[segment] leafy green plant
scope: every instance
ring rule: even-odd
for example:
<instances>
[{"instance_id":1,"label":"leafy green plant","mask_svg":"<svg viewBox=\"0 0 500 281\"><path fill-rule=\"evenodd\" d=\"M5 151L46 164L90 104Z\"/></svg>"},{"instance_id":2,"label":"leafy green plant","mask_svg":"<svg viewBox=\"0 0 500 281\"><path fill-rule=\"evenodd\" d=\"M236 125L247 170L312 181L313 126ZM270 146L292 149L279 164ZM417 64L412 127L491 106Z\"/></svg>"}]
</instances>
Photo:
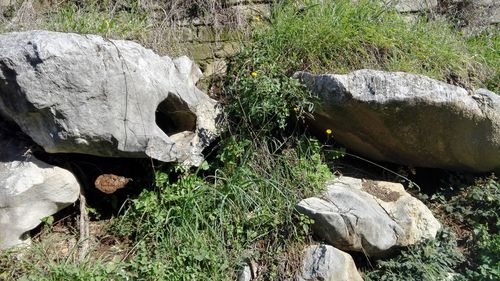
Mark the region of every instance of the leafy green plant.
<instances>
[{"instance_id":1,"label":"leafy green plant","mask_svg":"<svg viewBox=\"0 0 500 281\"><path fill-rule=\"evenodd\" d=\"M495 177L490 177L490 178L479 180L472 186L467 187L460 191L459 194L454 196L449 199L445 207L446 212L457 219L459 221L472 227L479 225L485 225L489 232L498 232L500 225L500 215L498 211L500 208L500 184Z\"/></svg>"},{"instance_id":2,"label":"leafy green plant","mask_svg":"<svg viewBox=\"0 0 500 281\"><path fill-rule=\"evenodd\" d=\"M144 190L120 219L115 222L115 230L118 234L133 238L135 244L133 257L125 266L127 272L135 278L142 279L154 278L170 280L202 279L207 276L219 280L234 279L239 266L249 259L256 260L265 269L261 274L268 277L281 275L277 256L286 254L288 245L300 242L308 234L310 221L295 213L295 205L302 197L319 191L325 181L332 177L329 169L321 162L320 145L316 140L303 139L288 149L279 149L272 143L265 143L261 140L251 140L234 135L224 142L216 160L211 166L218 167L213 176L202 178L193 171L177 173L156 172L156 189ZM294 272L286 272L292 277Z\"/></svg>"},{"instance_id":3,"label":"leafy green plant","mask_svg":"<svg viewBox=\"0 0 500 281\"><path fill-rule=\"evenodd\" d=\"M500 226L500 215L497 213L500 208L500 182L493 176L488 178L477 180L473 185L461 188L455 193L451 195L440 193L433 195L432 200L438 202L444 206L445 215L451 218L463 228L467 230L471 234L464 237L461 246L466 248L467 255L466 268L459 268L461 275L457 276L457 280L498 280L500 271L500 238L499 234Z\"/></svg>"},{"instance_id":4,"label":"leafy green plant","mask_svg":"<svg viewBox=\"0 0 500 281\"><path fill-rule=\"evenodd\" d=\"M455 237L450 230L445 229L438 234L435 240L429 240L419 244L411 246L404 250L397 256L391 259L378 261L375 270L365 273L365 280L378 280L382 281L389 280L420 280L425 281L444 280L454 273L454 269L457 265L461 264L464 258L462 254L458 251Z\"/></svg>"},{"instance_id":5,"label":"leafy green plant","mask_svg":"<svg viewBox=\"0 0 500 281\"><path fill-rule=\"evenodd\" d=\"M475 259L476 268L467 270L465 274L467 280L480 280L489 281L500 280L500 233L491 233L485 225L480 225L475 227L474 232L476 242L477 240L476 251L477 255Z\"/></svg>"},{"instance_id":6,"label":"leafy green plant","mask_svg":"<svg viewBox=\"0 0 500 281\"><path fill-rule=\"evenodd\" d=\"M291 78L284 71L281 66L271 59L257 46L250 46L245 49L232 61L227 78L226 97L227 111L234 123L241 123L240 127L258 132L268 132L278 129L285 129L291 115L301 118L313 111L313 96L295 79Z\"/></svg>"}]
</instances>

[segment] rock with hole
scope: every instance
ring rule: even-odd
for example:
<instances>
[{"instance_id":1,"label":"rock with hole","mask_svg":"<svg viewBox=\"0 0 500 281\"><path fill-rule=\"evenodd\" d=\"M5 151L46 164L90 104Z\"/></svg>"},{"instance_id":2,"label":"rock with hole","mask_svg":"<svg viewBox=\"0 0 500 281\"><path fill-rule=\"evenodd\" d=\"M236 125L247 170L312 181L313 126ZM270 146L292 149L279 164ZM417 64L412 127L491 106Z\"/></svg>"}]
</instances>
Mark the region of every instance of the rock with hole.
<instances>
[{"instance_id":1,"label":"rock with hole","mask_svg":"<svg viewBox=\"0 0 500 281\"><path fill-rule=\"evenodd\" d=\"M26 144L13 137L6 134L0 129L0 172L0 249L6 248L22 244L29 238L28 232L38 226L43 218L52 215L75 202L78 198L80 187L76 178L67 170L44 163L29 153L29 149Z\"/></svg>"},{"instance_id":2,"label":"rock with hole","mask_svg":"<svg viewBox=\"0 0 500 281\"><path fill-rule=\"evenodd\" d=\"M500 172L500 95L484 89L468 90L420 75L401 72L388 72L366 69L352 72L345 75L330 74L316 75L304 72L299 72L295 74L311 91L318 95L320 101L314 113L315 119L310 122L311 126L323 132L327 129L332 129L334 140L354 151L372 159L419 167L439 168L458 171L479 172Z\"/></svg>"},{"instance_id":3,"label":"rock with hole","mask_svg":"<svg viewBox=\"0 0 500 281\"><path fill-rule=\"evenodd\" d=\"M41 31L5 33L0 36L0 114L13 121L38 144L51 153L77 153L113 157L149 157L166 162L177 162L190 165L199 165L202 160L201 151L217 136L216 121L219 112L217 103L197 88L195 84L202 74L198 67L187 57L181 57L174 60L166 56L162 57L132 41L110 40L97 36Z\"/></svg>"},{"instance_id":4,"label":"rock with hole","mask_svg":"<svg viewBox=\"0 0 500 281\"><path fill-rule=\"evenodd\" d=\"M320 196L303 199L297 206L298 211L308 216L314 220L313 231L320 237L333 246L342 250L363 252L369 256L387 256L399 247L411 245L426 239L434 239L441 225L434 217L430 211L423 203L406 192L401 184L388 182L365 180L347 177L342 177L327 185L326 193Z\"/></svg>"}]
</instances>

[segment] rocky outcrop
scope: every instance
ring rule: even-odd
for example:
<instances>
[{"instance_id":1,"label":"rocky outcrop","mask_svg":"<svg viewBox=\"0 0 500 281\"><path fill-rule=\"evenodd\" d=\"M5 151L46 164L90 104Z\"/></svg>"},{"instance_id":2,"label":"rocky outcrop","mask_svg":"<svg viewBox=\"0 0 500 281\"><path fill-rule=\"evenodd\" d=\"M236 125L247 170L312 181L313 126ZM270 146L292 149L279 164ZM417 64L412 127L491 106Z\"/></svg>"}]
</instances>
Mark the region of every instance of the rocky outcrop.
<instances>
[{"instance_id":1,"label":"rocky outcrop","mask_svg":"<svg viewBox=\"0 0 500 281\"><path fill-rule=\"evenodd\" d=\"M328 128L334 131L334 139L343 145L363 155L374 159L415 166L438 168L462 171L481 172L500 171L500 96L483 89L471 93L462 88L444 83L421 75L398 72L387 72L371 70L359 70L346 75L317 75L301 72L295 74L310 90L319 96L320 101L315 112L315 120L311 121L312 126L323 131Z\"/></svg>"},{"instance_id":2,"label":"rocky outcrop","mask_svg":"<svg viewBox=\"0 0 500 281\"><path fill-rule=\"evenodd\" d=\"M26 144L8 136L0 130L0 178L0 249L11 247L22 243L28 238L26 233L39 225L42 218L49 216L74 203L77 199L80 191L80 187L75 177L67 170L44 163L29 153Z\"/></svg>"},{"instance_id":3,"label":"rocky outcrop","mask_svg":"<svg viewBox=\"0 0 500 281\"><path fill-rule=\"evenodd\" d=\"M202 75L196 65L185 56L174 60L168 57L162 57L132 41L109 40L95 35L82 35L40 31L5 33L0 38L0 114L18 124L21 129L48 152L81 153L100 156L123 157L148 157L167 162L179 162L196 165L202 161L201 152L216 135L215 121L218 113L215 101L196 88L196 82Z\"/></svg>"},{"instance_id":4,"label":"rocky outcrop","mask_svg":"<svg viewBox=\"0 0 500 281\"><path fill-rule=\"evenodd\" d=\"M313 232L331 245L342 250L363 252L369 256L385 256L393 252L396 248L417 243L425 239L433 239L441 227L440 223L435 219L430 211L422 202L408 194L401 184L388 182L364 180L347 177L343 177L329 184L325 193L320 196L304 199L297 206L298 211L314 219Z\"/></svg>"},{"instance_id":5,"label":"rocky outcrop","mask_svg":"<svg viewBox=\"0 0 500 281\"><path fill-rule=\"evenodd\" d=\"M355 263L350 255L331 246L327 245L313 245L306 248L303 253L303 257L302 270L300 276L296 279L299 281L314 281L318 280L329 281L363 281L357 270Z\"/></svg>"}]
</instances>

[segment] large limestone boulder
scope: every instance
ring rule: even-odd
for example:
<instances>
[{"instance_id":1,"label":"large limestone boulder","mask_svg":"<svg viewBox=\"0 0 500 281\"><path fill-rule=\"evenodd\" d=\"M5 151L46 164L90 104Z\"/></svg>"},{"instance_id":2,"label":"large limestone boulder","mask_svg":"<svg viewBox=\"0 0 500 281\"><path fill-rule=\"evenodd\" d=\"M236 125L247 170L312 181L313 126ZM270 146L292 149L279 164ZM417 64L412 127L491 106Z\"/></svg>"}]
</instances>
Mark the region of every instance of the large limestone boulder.
<instances>
[{"instance_id":1,"label":"large limestone boulder","mask_svg":"<svg viewBox=\"0 0 500 281\"><path fill-rule=\"evenodd\" d=\"M298 211L308 216L314 220L313 231L320 237L333 246L342 250L363 252L369 256L385 256L392 253L396 248L417 243L425 239L434 239L441 226L429 210L422 202L408 194L401 184L388 182L365 180L347 177L342 177L328 185L325 193L320 196L304 199L297 206Z\"/></svg>"},{"instance_id":2,"label":"large limestone boulder","mask_svg":"<svg viewBox=\"0 0 500 281\"><path fill-rule=\"evenodd\" d=\"M310 90L319 96L320 100L315 113L315 120L311 121L312 126L323 131L328 128L333 130L335 140L358 153L374 159L415 166L438 168L462 171L483 172L500 171L500 96L487 90L481 89L473 92L420 75L398 72L387 72L371 70L359 70L346 75L314 75L303 71L295 74Z\"/></svg>"},{"instance_id":3,"label":"large limestone boulder","mask_svg":"<svg viewBox=\"0 0 500 281\"><path fill-rule=\"evenodd\" d=\"M185 56L174 60L166 56L162 57L134 42L105 39L99 36L71 34L43 31L31 31L4 34L0 35L0 113L19 125L21 129L48 152L81 153L100 156L123 157L150 157L167 162L178 162L197 165L202 161L201 152L216 135L215 120L218 114L215 101L199 90L195 84L202 74L198 67Z\"/></svg>"},{"instance_id":4,"label":"large limestone boulder","mask_svg":"<svg viewBox=\"0 0 500 281\"><path fill-rule=\"evenodd\" d=\"M72 204L77 200L80 190L80 186L73 174L67 170L44 163L29 153L28 149L25 144L7 135L0 130L0 245L0 250L23 243L27 237L26 233L39 225L42 218L49 216Z\"/></svg>"},{"instance_id":5,"label":"large limestone boulder","mask_svg":"<svg viewBox=\"0 0 500 281\"><path fill-rule=\"evenodd\" d=\"M303 260L301 272L297 279L299 281L315 281L319 280L326 281L361 281L363 280L357 270L355 263L350 255L331 246L327 245L311 245L306 248L303 253Z\"/></svg>"}]
</instances>

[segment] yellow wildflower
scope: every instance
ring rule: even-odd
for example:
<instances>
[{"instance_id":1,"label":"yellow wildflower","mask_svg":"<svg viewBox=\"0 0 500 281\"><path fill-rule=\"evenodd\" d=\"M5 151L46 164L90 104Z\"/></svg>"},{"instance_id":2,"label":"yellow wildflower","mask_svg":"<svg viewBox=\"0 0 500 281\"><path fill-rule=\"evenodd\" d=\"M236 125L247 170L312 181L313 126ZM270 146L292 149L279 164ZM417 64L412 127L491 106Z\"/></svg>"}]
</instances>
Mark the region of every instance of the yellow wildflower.
<instances>
[{"instance_id":1,"label":"yellow wildflower","mask_svg":"<svg viewBox=\"0 0 500 281\"><path fill-rule=\"evenodd\" d=\"M296 106L294 109L295 112L298 112L299 110L298 106L297 108Z\"/></svg>"},{"instance_id":2,"label":"yellow wildflower","mask_svg":"<svg viewBox=\"0 0 500 281\"><path fill-rule=\"evenodd\" d=\"M254 72L251 72L251 76L253 77L257 77L257 75L258 75L256 71L252 71Z\"/></svg>"},{"instance_id":3,"label":"yellow wildflower","mask_svg":"<svg viewBox=\"0 0 500 281\"><path fill-rule=\"evenodd\" d=\"M331 135L332 134L332 130L330 129L326 129L326 133L327 135Z\"/></svg>"},{"instance_id":4,"label":"yellow wildflower","mask_svg":"<svg viewBox=\"0 0 500 281\"><path fill-rule=\"evenodd\" d=\"M261 21L261 17L257 15L257 16L254 17L254 19L256 22L260 22Z\"/></svg>"}]
</instances>

